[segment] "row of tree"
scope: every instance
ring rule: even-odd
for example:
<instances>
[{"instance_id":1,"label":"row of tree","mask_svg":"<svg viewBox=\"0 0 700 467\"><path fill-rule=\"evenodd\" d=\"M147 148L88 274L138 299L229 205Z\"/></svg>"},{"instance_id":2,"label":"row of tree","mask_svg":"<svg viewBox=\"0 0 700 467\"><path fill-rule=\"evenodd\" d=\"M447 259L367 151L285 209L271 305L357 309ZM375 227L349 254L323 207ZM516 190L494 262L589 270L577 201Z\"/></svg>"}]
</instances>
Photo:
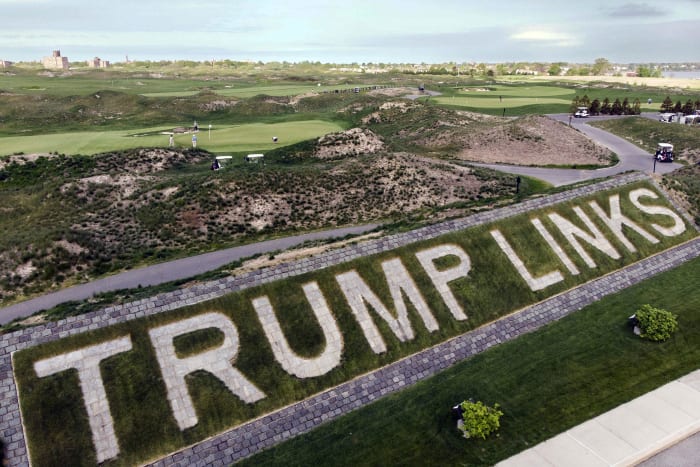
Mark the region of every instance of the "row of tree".
<instances>
[{"instance_id":1,"label":"row of tree","mask_svg":"<svg viewBox=\"0 0 700 467\"><path fill-rule=\"evenodd\" d=\"M592 102L586 94L582 97L577 96L572 100L571 109L572 113L576 111L579 107L586 107L590 115L639 115L641 112L641 103L637 97L630 105L629 98L624 98L622 102L618 97L612 102L606 97L602 102L596 98Z\"/></svg>"},{"instance_id":2,"label":"row of tree","mask_svg":"<svg viewBox=\"0 0 700 467\"><path fill-rule=\"evenodd\" d=\"M671 98L668 95L663 102L661 106L661 112L667 112L682 113L685 115L689 115L693 114L697 111L700 111L700 98L694 102L692 100L688 99L685 104L682 104L680 100L679 100L674 104Z\"/></svg>"},{"instance_id":3,"label":"row of tree","mask_svg":"<svg viewBox=\"0 0 700 467\"><path fill-rule=\"evenodd\" d=\"M579 107L586 107L590 115L639 115L641 112L640 100L636 97L631 104L626 97L622 102L618 97L612 102L606 97L602 102L597 99L591 101L587 95L580 97L577 95L572 101L570 109L573 114ZM686 115L690 115L700 111L700 98L694 102L689 99L683 105L679 99L675 104L668 95L661 105L660 111L665 112L682 113Z\"/></svg>"}]
</instances>

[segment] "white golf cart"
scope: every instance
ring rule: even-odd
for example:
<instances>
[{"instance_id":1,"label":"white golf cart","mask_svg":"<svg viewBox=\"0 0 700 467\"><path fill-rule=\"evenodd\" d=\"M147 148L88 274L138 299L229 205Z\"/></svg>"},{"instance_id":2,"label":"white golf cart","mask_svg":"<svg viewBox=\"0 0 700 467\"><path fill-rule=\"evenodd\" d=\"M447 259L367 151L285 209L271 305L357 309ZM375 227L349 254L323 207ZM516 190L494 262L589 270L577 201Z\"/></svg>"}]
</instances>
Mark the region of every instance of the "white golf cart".
<instances>
[{"instance_id":1,"label":"white golf cart","mask_svg":"<svg viewBox=\"0 0 700 467\"><path fill-rule=\"evenodd\" d=\"M668 112L664 113L661 113L659 117L659 122L670 123L676 121L677 117L678 116L674 113Z\"/></svg>"},{"instance_id":2,"label":"white golf cart","mask_svg":"<svg viewBox=\"0 0 700 467\"><path fill-rule=\"evenodd\" d=\"M223 161L228 161L232 159L232 156L216 156L212 163L210 167L212 171L216 171L221 169L225 167L224 166Z\"/></svg>"},{"instance_id":3,"label":"white golf cart","mask_svg":"<svg viewBox=\"0 0 700 467\"><path fill-rule=\"evenodd\" d=\"M662 162L673 162L673 145L668 143L658 143L657 148L655 155L657 161Z\"/></svg>"},{"instance_id":4,"label":"white golf cart","mask_svg":"<svg viewBox=\"0 0 700 467\"><path fill-rule=\"evenodd\" d=\"M589 117L589 115L588 108L584 106L585 107L578 107L575 113L574 112L574 117L579 118L585 118Z\"/></svg>"}]
</instances>

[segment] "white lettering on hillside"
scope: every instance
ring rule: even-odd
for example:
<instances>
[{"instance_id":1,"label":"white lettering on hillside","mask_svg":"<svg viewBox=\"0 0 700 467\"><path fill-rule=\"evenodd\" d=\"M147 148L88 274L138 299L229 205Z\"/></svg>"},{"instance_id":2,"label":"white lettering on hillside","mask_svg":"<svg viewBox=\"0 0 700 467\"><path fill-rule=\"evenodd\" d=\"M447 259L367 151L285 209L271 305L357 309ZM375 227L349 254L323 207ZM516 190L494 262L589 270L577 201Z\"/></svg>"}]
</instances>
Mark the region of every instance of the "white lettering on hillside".
<instances>
[{"instance_id":1,"label":"white lettering on hillside","mask_svg":"<svg viewBox=\"0 0 700 467\"><path fill-rule=\"evenodd\" d=\"M239 343L237 331L232 321L222 314L211 312L151 329L149 333L166 386L168 399L179 427L182 430L195 426L198 420L185 380L185 376L197 370L204 370L219 378L231 392L247 403L253 403L265 397L263 393L242 375L232 364L237 354ZM224 340L220 347L184 358L178 358L174 344L174 338L181 335L209 328L216 328L224 334Z\"/></svg>"},{"instance_id":2,"label":"white lettering on hillside","mask_svg":"<svg viewBox=\"0 0 700 467\"><path fill-rule=\"evenodd\" d=\"M315 358L308 359L300 357L291 349L278 321L273 308L267 296L256 298L252 302L275 357L278 362L286 372L300 378L307 378L319 376L328 372L340 364L343 345L342 337L336 321L331 313L325 298L316 282L305 283L302 288L323 332L326 344L323 354Z\"/></svg>"},{"instance_id":3,"label":"white lettering on hillside","mask_svg":"<svg viewBox=\"0 0 700 467\"><path fill-rule=\"evenodd\" d=\"M593 235L576 226L568 220L556 213L551 213L548 216L588 266L590 268L595 268L598 266L583 248L577 239L577 237L614 259L619 259L620 255L601 232L593 223L580 207L574 207L573 209Z\"/></svg>"},{"instance_id":4,"label":"white lettering on hillside","mask_svg":"<svg viewBox=\"0 0 700 467\"><path fill-rule=\"evenodd\" d=\"M532 291L541 290L549 286L564 280L563 275L557 270L548 273L538 278L534 278L532 274L527 269L525 265L499 230L496 229L489 232L496 241L498 245L523 279Z\"/></svg>"},{"instance_id":5,"label":"white lettering on hillside","mask_svg":"<svg viewBox=\"0 0 700 467\"><path fill-rule=\"evenodd\" d=\"M546 242L567 268L572 275L577 275L580 273L578 269L558 243L544 226L542 222L537 218L532 218L531 222Z\"/></svg>"},{"instance_id":6,"label":"white lettering on hillside","mask_svg":"<svg viewBox=\"0 0 700 467\"><path fill-rule=\"evenodd\" d=\"M414 339L414 332L408 317L407 310L401 290L403 290L421 317L427 329L431 331L437 330L438 326L422 296L404 266L399 259L384 261L382 266L393 299L397 317L393 316L377 296L355 270L336 275L336 279L347 301L373 352L382 353L386 351L386 345L367 308L366 304L370 305L379 316L387 323L394 334L401 342Z\"/></svg>"},{"instance_id":7,"label":"white lettering on hillside","mask_svg":"<svg viewBox=\"0 0 700 467\"><path fill-rule=\"evenodd\" d=\"M462 248L453 244L446 244L417 252L416 256L422 266L455 319L460 320L466 320L467 316L455 298L449 286L449 282L462 278L467 277L471 268L471 263L470 258ZM442 270L438 270L434 262L438 259L449 256L454 256L460 261L456 266Z\"/></svg>"},{"instance_id":8,"label":"white lettering on hillside","mask_svg":"<svg viewBox=\"0 0 700 467\"><path fill-rule=\"evenodd\" d=\"M225 314L210 312L152 328L148 331L165 384L168 400L181 431L197 425L198 417L186 383L186 376L199 370L207 371L222 381L231 392L245 402L251 404L267 397L233 365L239 349L239 336L234 323ZM611 243L615 237L629 252L635 252L642 239L656 245L661 241L651 231L667 237L678 236L688 228L682 218L670 208L642 203L641 198L656 199L660 196L645 187L628 192L631 205L653 218L647 222L634 221L622 213L619 194L609 196L609 214L594 201L586 203L600 220L598 225L607 227L604 235L579 206L572 207L584 229L556 212L545 214L581 259L575 265L573 255L564 241L558 242L553 227L548 227L536 216L530 222L572 276L580 274L577 264L585 263L591 269L597 265L589 254L593 247L614 260L622 257ZM354 269L334 276L372 351L377 354L386 352L387 346L369 308L382 319L400 342L411 340L415 334L408 313L409 308L418 315L429 332L439 331L439 325L420 290L399 256L381 263L386 283L382 290L388 292L380 298ZM73 369L77 371L98 462L102 463L119 455L119 447L99 365L107 358L133 349L129 335L98 344L34 362L34 369L39 378ZM311 378L327 374L342 363L344 336L317 282L303 284L302 289L323 333L326 348L319 355L309 358L300 357L290 346L268 296L255 297L252 303L276 359L286 373L299 378ZM415 256L455 320L466 320L467 316L454 294L451 282L469 277L472 267L470 256L457 244L444 244L418 251ZM534 278L523 260L538 274L544 265L535 264L541 258L554 258L547 252L529 251L517 253L499 229L492 229L490 234L531 291L539 291L564 280L563 267ZM219 347L181 358L177 356L174 339L182 335L210 328L218 329L225 338ZM516 245L547 249L540 241L535 245L512 241ZM284 297L280 297L280 317L284 312ZM497 284L485 293L499 293ZM663 225L657 224L660 215ZM371 257L365 261L378 261Z\"/></svg>"},{"instance_id":9,"label":"white lettering on hillside","mask_svg":"<svg viewBox=\"0 0 700 467\"><path fill-rule=\"evenodd\" d=\"M394 259L382 262L382 266L393 302L399 316L408 314L403 298L402 290L414 306L417 312L421 318L426 328L431 332L437 331L439 326L423 297L409 273L399 258Z\"/></svg>"},{"instance_id":10,"label":"white lettering on hillside","mask_svg":"<svg viewBox=\"0 0 700 467\"><path fill-rule=\"evenodd\" d=\"M120 338L35 362L34 367L38 377L43 377L71 369L77 369L80 385L96 451L97 462L101 463L118 455L119 447L109 406L99 366L101 361L107 358L132 349L132 343L129 336Z\"/></svg>"},{"instance_id":11,"label":"white lettering on hillside","mask_svg":"<svg viewBox=\"0 0 700 467\"><path fill-rule=\"evenodd\" d=\"M624 234L621 227L625 225L636 232L652 244L657 244L659 240L621 213L619 195L613 195L609 197L610 214L609 218L599 205L594 200L588 203L597 215L616 236L630 252L634 252L638 251Z\"/></svg>"},{"instance_id":12,"label":"white lettering on hillside","mask_svg":"<svg viewBox=\"0 0 700 467\"><path fill-rule=\"evenodd\" d=\"M642 204L639 200L640 197L649 197L655 199L659 198L653 191L643 188L632 190L629 194L629 198L635 207L648 214L652 214L668 216L674 220L674 224L671 228L666 228L655 223L651 223L651 227L661 234L668 237L676 236L681 234L686 231L686 226L680 217L670 209L660 206L649 206Z\"/></svg>"}]
</instances>

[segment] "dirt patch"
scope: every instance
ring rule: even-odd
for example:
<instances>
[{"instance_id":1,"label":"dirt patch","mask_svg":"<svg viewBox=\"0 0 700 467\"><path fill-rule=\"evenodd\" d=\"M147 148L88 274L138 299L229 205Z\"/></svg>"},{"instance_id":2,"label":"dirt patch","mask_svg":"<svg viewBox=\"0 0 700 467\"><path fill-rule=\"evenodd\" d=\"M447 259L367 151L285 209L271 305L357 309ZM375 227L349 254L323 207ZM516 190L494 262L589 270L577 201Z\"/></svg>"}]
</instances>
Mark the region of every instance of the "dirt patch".
<instances>
[{"instance_id":1,"label":"dirt patch","mask_svg":"<svg viewBox=\"0 0 700 467\"><path fill-rule=\"evenodd\" d=\"M541 166L548 165L605 165L611 162L612 152L593 142L581 133L564 124L542 116L529 116L497 125L482 126L474 131L457 133L448 131L443 132L428 141L426 145L443 146L449 144L456 145L460 148L457 152L458 159L487 163L498 163Z\"/></svg>"},{"instance_id":2,"label":"dirt patch","mask_svg":"<svg viewBox=\"0 0 700 467\"><path fill-rule=\"evenodd\" d=\"M110 200L121 200L129 197L138 190L142 182L152 180L152 177L146 176L139 176L126 174L116 175L97 175L84 178L62 185L60 189L63 194L75 189L78 196L83 195L91 201L93 200L93 196L96 192L92 185L100 185L108 188L107 192Z\"/></svg>"},{"instance_id":3,"label":"dirt patch","mask_svg":"<svg viewBox=\"0 0 700 467\"><path fill-rule=\"evenodd\" d=\"M40 157L52 157L52 155L47 153L32 153L34 154L13 155L0 159L0 169L4 168L8 165L15 163L19 165L23 165L27 163L36 161Z\"/></svg>"},{"instance_id":4,"label":"dirt patch","mask_svg":"<svg viewBox=\"0 0 700 467\"><path fill-rule=\"evenodd\" d=\"M238 100L212 100L214 101L207 102L199 105L200 110L207 112L214 112L228 109L238 104Z\"/></svg>"},{"instance_id":5,"label":"dirt patch","mask_svg":"<svg viewBox=\"0 0 700 467\"><path fill-rule=\"evenodd\" d=\"M87 251L87 249L83 247L76 243L70 242L66 240L61 240L53 243L54 245L60 247L64 249L71 254L76 255L83 253Z\"/></svg>"},{"instance_id":6,"label":"dirt patch","mask_svg":"<svg viewBox=\"0 0 700 467\"><path fill-rule=\"evenodd\" d=\"M263 256L244 262L241 267L231 270L231 274L241 274L252 271L258 270L265 267L271 267L303 258L315 256L331 250L341 248L349 244L360 243L364 241L382 236L384 232L377 232L360 236L345 240L317 246L304 248L298 248L271 255Z\"/></svg>"},{"instance_id":7,"label":"dirt patch","mask_svg":"<svg viewBox=\"0 0 700 467\"><path fill-rule=\"evenodd\" d=\"M374 154L384 149L384 142L374 133L371 130L358 128L354 128L343 132L329 134L319 138L316 149L313 156L322 159L333 159L366 154Z\"/></svg>"},{"instance_id":8,"label":"dirt patch","mask_svg":"<svg viewBox=\"0 0 700 467\"><path fill-rule=\"evenodd\" d=\"M381 96L398 97L415 93L415 88L399 87L395 88L387 88L379 89L368 91L367 94L375 96Z\"/></svg>"},{"instance_id":9,"label":"dirt patch","mask_svg":"<svg viewBox=\"0 0 700 467\"><path fill-rule=\"evenodd\" d=\"M14 270L14 274L24 279L28 278L30 276L38 269L33 265L31 261L28 262L20 265Z\"/></svg>"},{"instance_id":10,"label":"dirt patch","mask_svg":"<svg viewBox=\"0 0 700 467\"><path fill-rule=\"evenodd\" d=\"M320 94L316 92L309 92L301 94L290 97L289 104L293 105L297 105L301 100L308 98L319 96Z\"/></svg>"}]
</instances>

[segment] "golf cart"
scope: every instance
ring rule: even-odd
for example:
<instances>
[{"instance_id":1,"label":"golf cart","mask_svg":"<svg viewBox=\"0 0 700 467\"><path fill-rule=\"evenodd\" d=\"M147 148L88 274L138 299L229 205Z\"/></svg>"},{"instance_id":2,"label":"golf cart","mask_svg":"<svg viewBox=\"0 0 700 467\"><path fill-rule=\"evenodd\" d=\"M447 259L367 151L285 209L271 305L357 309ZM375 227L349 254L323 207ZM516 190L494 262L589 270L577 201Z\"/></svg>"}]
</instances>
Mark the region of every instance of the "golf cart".
<instances>
[{"instance_id":1,"label":"golf cart","mask_svg":"<svg viewBox=\"0 0 700 467\"><path fill-rule=\"evenodd\" d=\"M211 170L216 171L221 169L224 167L223 162L224 160L228 160L232 159L232 156L216 156L212 163L210 167Z\"/></svg>"},{"instance_id":2,"label":"golf cart","mask_svg":"<svg viewBox=\"0 0 700 467\"><path fill-rule=\"evenodd\" d=\"M655 155L657 161L662 162L673 162L673 145L668 143L658 143L657 148Z\"/></svg>"},{"instance_id":3,"label":"golf cart","mask_svg":"<svg viewBox=\"0 0 700 467\"><path fill-rule=\"evenodd\" d=\"M665 113L661 113L659 117L659 121L662 122L667 123L671 123L675 121L677 117L675 113L667 112Z\"/></svg>"},{"instance_id":4,"label":"golf cart","mask_svg":"<svg viewBox=\"0 0 700 467\"><path fill-rule=\"evenodd\" d=\"M574 117L579 118L585 118L589 117L588 107L578 107L576 112L574 113Z\"/></svg>"}]
</instances>

